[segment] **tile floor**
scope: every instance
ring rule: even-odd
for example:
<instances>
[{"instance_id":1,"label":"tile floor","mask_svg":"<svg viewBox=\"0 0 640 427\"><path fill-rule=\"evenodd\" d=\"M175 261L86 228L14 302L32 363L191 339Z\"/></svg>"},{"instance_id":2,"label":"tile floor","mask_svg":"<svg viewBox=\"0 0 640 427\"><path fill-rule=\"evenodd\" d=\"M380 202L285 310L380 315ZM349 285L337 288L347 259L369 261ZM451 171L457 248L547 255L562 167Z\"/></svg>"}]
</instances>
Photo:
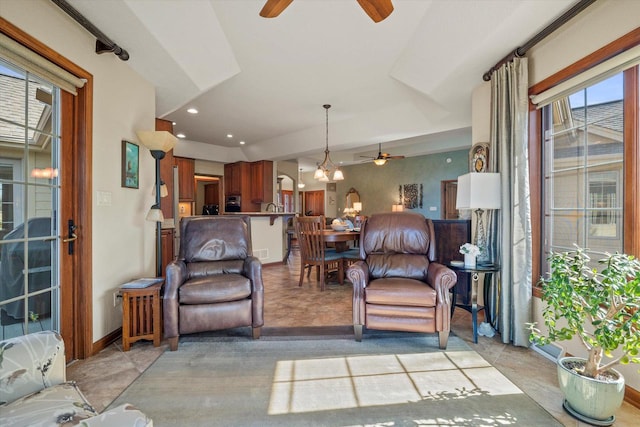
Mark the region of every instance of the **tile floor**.
<instances>
[{"instance_id":1,"label":"tile floor","mask_svg":"<svg viewBox=\"0 0 640 427\"><path fill-rule=\"evenodd\" d=\"M320 292L314 273L304 281L302 288L297 286L299 275L299 258L294 250L288 264L268 266L263 269L263 281L265 285L265 325L262 335L274 335L308 333L318 330L328 333L349 333L351 321L351 289L348 282L342 286L330 282L324 292ZM556 371L553 363L532 350L503 344L498 334L494 338L480 337L477 345L472 342L471 314L461 309L456 309L452 321L452 332L468 342L470 346L555 417L566 426L589 426L578 421L565 412L562 407L562 396L557 386ZM163 352L169 348L165 342L155 349L150 342L142 341L134 344L129 352L122 352L121 342L116 342L98 354L88 359L72 363L68 368L67 375L69 380L76 380L87 397L99 410L103 410ZM640 409L625 403L618 412L615 427L637 426L640 418Z\"/></svg>"}]
</instances>

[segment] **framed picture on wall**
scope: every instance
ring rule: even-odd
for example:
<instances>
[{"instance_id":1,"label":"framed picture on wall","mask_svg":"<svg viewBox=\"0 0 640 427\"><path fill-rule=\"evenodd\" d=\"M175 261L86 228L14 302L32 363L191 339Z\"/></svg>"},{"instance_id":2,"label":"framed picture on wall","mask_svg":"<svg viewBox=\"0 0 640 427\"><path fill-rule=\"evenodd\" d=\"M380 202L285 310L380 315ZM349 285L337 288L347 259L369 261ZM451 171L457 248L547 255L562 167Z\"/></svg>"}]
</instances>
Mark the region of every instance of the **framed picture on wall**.
<instances>
[{"instance_id":1,"label":"framed picture on wall","mask_svg":"<svg viewBox=\"0 0 640 427\"><path fill-rule=\"evenodd\" d=\"M123 139L122 146L121 185L122 187L139 189L139 146Z\"/></svg>"},{"instance_id":2,"label":"framed picture on wall","mask_svg":"<svg viewBox=\"0 0 640 427\"><path fill-rule=\"evenodd\" d=\"M472 146L469 156L470 166L470 172L486 172L488 167L489 155L489 143L477 143Z\"/></svg>"}]
</instances>

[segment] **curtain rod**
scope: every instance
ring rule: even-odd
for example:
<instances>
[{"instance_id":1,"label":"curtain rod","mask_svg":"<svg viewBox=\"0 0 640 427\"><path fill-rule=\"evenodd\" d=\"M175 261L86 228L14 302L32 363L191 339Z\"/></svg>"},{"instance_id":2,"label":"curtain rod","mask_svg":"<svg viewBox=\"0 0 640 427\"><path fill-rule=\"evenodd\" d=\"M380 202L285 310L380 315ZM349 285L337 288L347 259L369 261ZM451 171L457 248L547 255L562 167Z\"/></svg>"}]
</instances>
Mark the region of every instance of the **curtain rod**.
<instances>
[{"instance_id":1,"label":"curtain rod","mask_svg":"<svg viewBox=\"0 0 640 427\"><path fill-rule=\"evenodd\" d=\"M78 11L65 0L50 0L67 14L97 38L96 43L96 53L101 54L107 52L112 52L122 60L126 62L129 58L129 53L115 43Z\"/></svg>"},{"instance_id":2,"label":"curtain rod","mask_svg":"<svg viewBox=\"0 0 640 427\"><path fill-rule=\"evenodd\" d=\"M517 48L502 59L497 63L483 75L483 81L490 81L492 73L505 63L517 57L521 57L525 55L527 51L574 17L597 0L581 0L549 25L526 42L522 46Z\"/></svg>"}]
</instances>

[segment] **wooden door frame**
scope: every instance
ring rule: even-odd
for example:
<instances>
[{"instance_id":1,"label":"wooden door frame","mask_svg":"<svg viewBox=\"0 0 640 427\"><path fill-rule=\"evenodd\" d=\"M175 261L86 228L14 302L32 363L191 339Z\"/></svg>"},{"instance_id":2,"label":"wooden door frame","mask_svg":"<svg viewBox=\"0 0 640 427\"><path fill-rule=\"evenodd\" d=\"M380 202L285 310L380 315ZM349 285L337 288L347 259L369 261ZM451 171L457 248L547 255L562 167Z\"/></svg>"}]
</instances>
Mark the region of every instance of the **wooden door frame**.
<instances>
[{"instance_id":1,"label":"wooden door frame","mask_svg":"<svg viewBox=\"0 0 640 427\"><path fill-rule=\"evenodd\" d=\"M74 343L70 346L74 351L66 356L75 359L82 359L93 355L92 288L92 145L93 91L93 75L4 19L0 16L0 32L9 37L77 77L86 81L85 85L77 90L77 96L70 98L63 94L61 111L62 116L61 133L66 137L70 137L72 158L60 158L72 167L63 171L62 182L76 186L75 190L64 195L71 201L72 214L78 227L75 256L74 262L61 263L61 276L65 274L72 278L71 295L63 295L73 306L73 313L70 317L60 314L61 328L72 328ZM66 218L60 218L61 235L66 236ZM59 251L66 251L66 245L60 244Z\"/></svg>"}]
</instances>

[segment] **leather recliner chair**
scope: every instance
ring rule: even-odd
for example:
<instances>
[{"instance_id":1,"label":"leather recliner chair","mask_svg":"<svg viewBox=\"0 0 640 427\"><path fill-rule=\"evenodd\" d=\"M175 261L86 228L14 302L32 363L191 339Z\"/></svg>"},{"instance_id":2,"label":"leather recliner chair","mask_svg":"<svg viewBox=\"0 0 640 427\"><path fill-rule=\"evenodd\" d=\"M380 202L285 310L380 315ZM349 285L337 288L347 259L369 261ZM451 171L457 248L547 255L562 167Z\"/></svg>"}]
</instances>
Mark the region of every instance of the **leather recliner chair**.
<instances>
[{"instance_id":1,"label":"leather recliner chair","mask_svg":"<svg viewBox=\"0 0 640 427\"><path fill-rule=\"evenodd\" d=\"M178 258L167 266L163 300L164 318L164 336L169 339L171 351L177 350L179 335L208 331L251 326L253 339L258 339L264 322L263 312L264 300L264 291L262 277L262 264L252 253L250 221L249 216L208 216L204 217L185 217L180 222L180 249Z\"/></svg>"},{"instance_id":2,"label":"leather recliner chair","mask_svg":"<svg viewBox=\"0 0 640 427\"><path fill-rule=\"evenodd\" d=\"M360 260L349 267L347 274L353 285L353 321L356 340L361 342L364 325L369 329L432 333L439 332L439 348L446 349L450 330L451 302L449 291L457 282L456 274L449 268L436 262L434 227L432 221L419 214L402 212L374 214L364 222L361 229L360 244Z\"/></svg>"}]
</instances>

